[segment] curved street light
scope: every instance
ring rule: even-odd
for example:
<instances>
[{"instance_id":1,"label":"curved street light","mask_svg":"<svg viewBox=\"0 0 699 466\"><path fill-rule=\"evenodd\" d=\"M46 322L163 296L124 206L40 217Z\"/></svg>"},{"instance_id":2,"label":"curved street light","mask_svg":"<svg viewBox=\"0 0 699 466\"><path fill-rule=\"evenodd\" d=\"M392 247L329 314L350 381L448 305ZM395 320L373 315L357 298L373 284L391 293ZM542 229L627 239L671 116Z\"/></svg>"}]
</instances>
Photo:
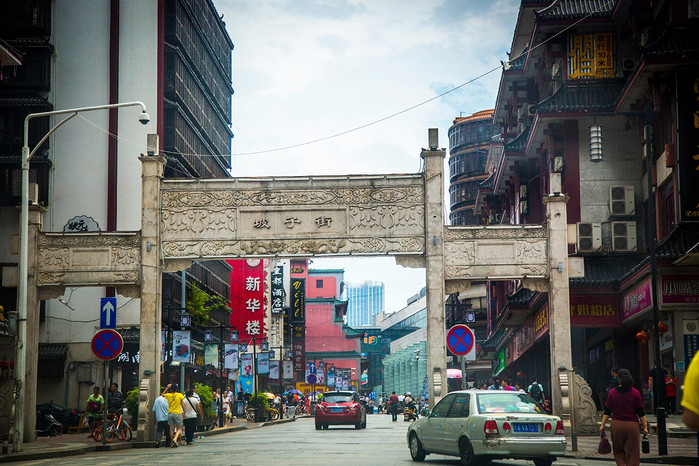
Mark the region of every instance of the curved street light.
<instances>
[{"instance_id":1,"label":"curved street light","mask_svg":"<svg viewBox=\"0 0 699 466\"><path fill-rule=\"evenodd\" d=\"M146 110L145 104L139 101L129 102L35 113L26 116L24 124L24 135L21 159L21 168L22 172L21 185L20 246L18 296L18 338L16 362L15 421L13 444L13 452L23 452L25 396L23 392L25 388L26 355L27 289L28 277L27 273L28 265L28 230L29 166L30 160L42 144L60 127L79 113L91 111L134 106L140 106L142 110L138 120L143 124L147 124L151 120ZM33 149L29 149L29 121L34 118L46 116L63 115L64 113L69 115L49 130L42 138Z\"/></svg>"}]
</instances>

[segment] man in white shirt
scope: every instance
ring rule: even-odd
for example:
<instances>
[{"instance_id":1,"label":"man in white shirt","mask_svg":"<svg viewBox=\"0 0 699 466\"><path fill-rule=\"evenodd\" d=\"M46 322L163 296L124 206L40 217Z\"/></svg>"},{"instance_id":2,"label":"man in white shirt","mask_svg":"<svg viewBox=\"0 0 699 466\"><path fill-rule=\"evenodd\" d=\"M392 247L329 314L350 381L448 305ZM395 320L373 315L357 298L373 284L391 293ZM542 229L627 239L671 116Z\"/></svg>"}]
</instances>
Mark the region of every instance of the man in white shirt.
<instances>
[{"instance_id":1,"label":"man in white shirt","mask_svg":"<svg viewBox=\"0 0 699 466\"><path fill-rule=\"evenodd\" d=\"M161 395L154 401L153 409L154 415L154 421L156 424L155 447L160 448L160 442L163 432L165 433L166 441L166 446L170 448L171 442L170 430L168 424L168 409L169 405L167 399Z\"/></svg>"}]
</instances>

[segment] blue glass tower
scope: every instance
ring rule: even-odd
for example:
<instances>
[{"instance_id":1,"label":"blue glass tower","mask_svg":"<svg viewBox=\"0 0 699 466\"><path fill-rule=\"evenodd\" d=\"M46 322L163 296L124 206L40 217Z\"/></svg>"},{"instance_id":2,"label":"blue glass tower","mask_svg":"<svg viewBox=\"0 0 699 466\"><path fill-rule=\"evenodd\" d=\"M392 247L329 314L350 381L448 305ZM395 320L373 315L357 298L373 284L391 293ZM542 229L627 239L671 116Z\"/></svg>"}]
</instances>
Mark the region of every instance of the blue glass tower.
<instances>
[{"instance_id":1,"label":"blue glass tower","mask_svg":"<svg viewBox=\"0 0 699 466\"><path fill-rule=\"evenodd\" d=\"M384 282L367 281L361 284L346 283L344 290L344 300L348 301L347 320L347 325L351 327L371 326L373 323L374 316L384 311Z\"/></svg>"}]
</instances>

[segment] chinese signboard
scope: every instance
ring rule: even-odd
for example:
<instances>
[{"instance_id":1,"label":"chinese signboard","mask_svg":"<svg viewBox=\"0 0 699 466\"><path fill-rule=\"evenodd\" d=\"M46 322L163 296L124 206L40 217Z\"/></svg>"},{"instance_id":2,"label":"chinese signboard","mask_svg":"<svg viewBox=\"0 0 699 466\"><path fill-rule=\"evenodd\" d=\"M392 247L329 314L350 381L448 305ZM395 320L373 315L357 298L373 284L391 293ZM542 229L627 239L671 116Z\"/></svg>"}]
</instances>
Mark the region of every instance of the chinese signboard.
<instances>
[{"instance_id":1,"label":"chinese signboard","mask_svg":"<svg viewBox=\"0 0 699 466\"><path fill-rule=\"evenodd\" d=\"M613 38L612 33L590 33L588 34L570 34L568 37L568 51L567 55L568 65L568 79L590 79L615 78L615 72L613 48Z\"/></svg>"},{"instance_id":2,"label":"chinese signboard","mask_svg":"<svg viewBox=\"0 0 699 466\"><path fill-rule=\"evenodd\" d=\"M695 275L686 275L678 274L668 275L661 275L661 305L673 304L696 305L699 301L699 278Z\"/></svg>"},{"instance_id":3,"label":"chinese signboard","mask_svg":"<svg viewBox=\"0 0 699 466\"><path fill-rule=\"evenodd\" d=\"M282 264L278 264L273 267L271 274L271 314L282 314L284 310L284 274Z\"/></svg>"},{"instance_id":4,"label":"chinese signboard","mask_svg":"<svg viewBox=\"0 0 699 466\"><path fill-rule=\"evenodd\" d=\"M648 309L652 306L651 297L650 279L646 279L632 288L623 295L622 302L622 322Z\"/></svg>"},{"instance_id":5,"label":"chinese signboard","mask_svg":"<svg viewBox=\"0 0 699 466\"><path fill-rule=\"evenodd\" d=\"M293 368L295 372L299 372L304 371L305 367L305 341L303 340L298 341L294 340L292 344L293 362Z\"/></svg>"},{"instance_id":6,"label":"chinese signboard","mask_svg":"<svg viewBox=\"0 0 699 466\"><path fill-rule=\"evenodd\" d=\"M297 278L292 278L290 282L290 292L291 296L290 309L290 323L305 323L305 279Z\"/></svg>"},{"instance_id":7,"label":"chinese signboard","mask_svg":"<svg viewBox=\"0 0 699 466\"><path fill-rule=\"evenodd\" d=\"M230 316L230 323L239 333L239 340L249 340L254 338L260 340L265 338L264 320L266 307L264 295L264 262L260 260L231 260L227 261L232 267L231 273L230 302L232 312Z\"/></svg>"},{"instance_id":8,"label":"chinese signboard","mask_svg":"<svg viewBox=\"0 0 699 466\"><path fill-rule=\"evenodd\" d=\"M534 317L534 340L537 341L545 335L548 331L548 304L545 304L540 311L537 312Z\"/></svg>"},{"instance_id":9,"label":"chinese signboard","mask_svg":"<svg viewBox=\"0 0 699 466\"><path fill-rule=\"evenodd\" d=\"M699 222L699 183L697 183L697 174L699 170L699 71L695 69L678 71L677 76L678 138L678 150L677 155L679 171L679 200L680 222Z\"/></svg>"},{"instance_id":10,"label":"chinese signboard","mask_svg":"<svg viewBox=\"0 0 699 466\"><path fill-rule=\"evenodd\" d=\"M616 296L608 296L570 295L570 322L572 328L586 328L617 327L620 325L618 318L618 304Z\"/></svg>"}]
</instances>

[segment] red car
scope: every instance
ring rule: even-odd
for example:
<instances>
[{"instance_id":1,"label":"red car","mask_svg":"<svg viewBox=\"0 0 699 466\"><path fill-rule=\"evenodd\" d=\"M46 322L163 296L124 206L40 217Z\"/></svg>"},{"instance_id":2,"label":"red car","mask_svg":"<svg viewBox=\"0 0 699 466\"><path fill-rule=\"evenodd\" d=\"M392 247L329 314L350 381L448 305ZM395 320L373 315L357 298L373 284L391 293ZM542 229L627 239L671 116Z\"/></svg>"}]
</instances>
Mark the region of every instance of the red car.
<instances>
[{"instance_id":1,"label":"red car","mask_svg":"<svg viewBox=\"0 0 699 466\"><path fill-rule=\"evenodd\" d=\"M315 426L316 430L320 430L321 428L328 429L329 425L354 425L356 429L366 428L366 409L356 392L348 391L329 391L324 393L315 409Z\"/></svg>"}]
</instances>

